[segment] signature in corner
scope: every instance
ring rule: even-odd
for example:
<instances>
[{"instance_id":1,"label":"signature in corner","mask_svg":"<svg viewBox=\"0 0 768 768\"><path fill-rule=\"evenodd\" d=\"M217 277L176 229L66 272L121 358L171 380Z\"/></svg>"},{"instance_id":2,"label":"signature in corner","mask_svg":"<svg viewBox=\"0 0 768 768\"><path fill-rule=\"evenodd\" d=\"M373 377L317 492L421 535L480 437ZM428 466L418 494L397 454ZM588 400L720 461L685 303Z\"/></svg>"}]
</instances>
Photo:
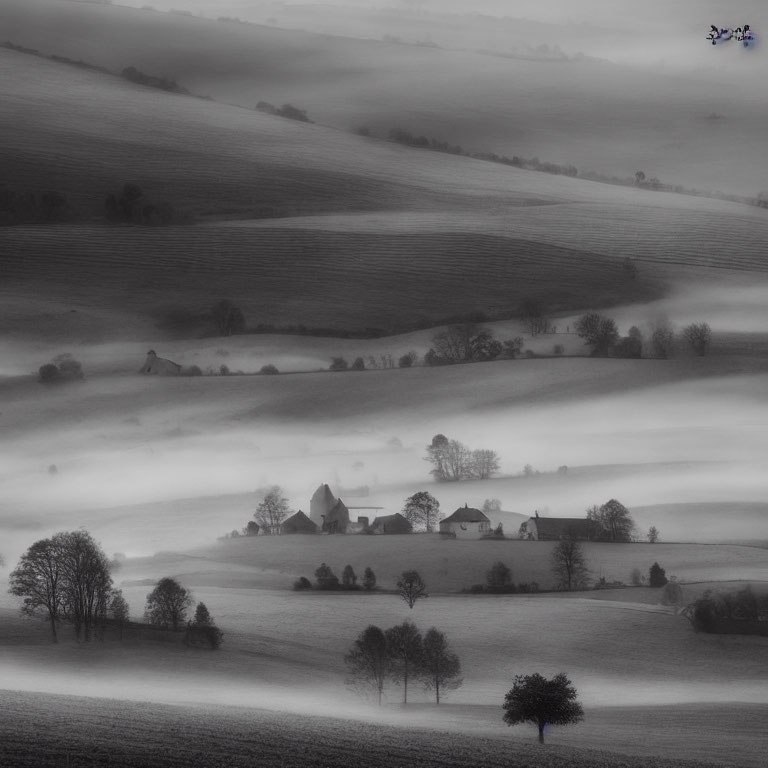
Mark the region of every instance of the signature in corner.
<instances>
[{"instance_id":1,"label":"signature in corner","mask_svg":"<svg viewBox=\"0 0 768 768\"><path fill-rule=\"evenodd\" d=\"M715 25L711 25L711 30L706 39L711 41L712 45L716 45L718 40L724 42L733 39L739 42L743 42L744 46L748 47L750 42L754 41L754 36L749 25L746 24L742 27L738 27L734 29L726 28L719 28Z\"/></svg>"}]
</instances>

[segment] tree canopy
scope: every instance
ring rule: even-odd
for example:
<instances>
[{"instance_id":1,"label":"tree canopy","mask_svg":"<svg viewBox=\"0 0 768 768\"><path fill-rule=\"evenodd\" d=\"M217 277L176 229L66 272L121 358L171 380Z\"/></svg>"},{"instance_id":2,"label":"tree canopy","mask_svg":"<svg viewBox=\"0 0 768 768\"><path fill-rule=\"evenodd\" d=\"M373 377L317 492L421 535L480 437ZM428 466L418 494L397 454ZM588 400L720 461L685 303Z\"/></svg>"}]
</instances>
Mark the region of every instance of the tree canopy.
<instances>
[{"instance_id":1,"label":"tree canopy","mask_svg":"<svg viewBox=\"0 0 768 768\"><path fill-rule=\"evenodd\" d=\"M461 668L458 656L450 650L444 634L432 626L423 637L420 671L422 679L426 688L434 692L436 704L440 704L440 696L447 690L454 690L462 685Z\"/></svg>"},{"instance_id":2,"label":"tree canopy","mask_svg":"<svg viewBox=\"0 0 768 768\"><path fill-rule=\"evenodd\" d=\"M356 687L371 688L377 697L380 706L382 702L382 695L385 682L390 671L390 661L385 634L380 628L374 625L370 625L362 631L345 657L350 676L347 683Z\"/></svg>"},{"instance_id":3,"label":"tree canopy","mask_svg":"<svg viewBox=\"0 0 768 768\"><path fill-rule=\"evenodd\" d=\"M186 619L186 615L193 602L192 594L171 577L165 577L159 581L153 590L147 595L145 613L145 617L150 623L166 629L170 627L175 631L179 629Z\"/></svg>"},{"instance_id":4,"label":"tree canopy","mask_svg":"<svg viewBox=\"0 0 768 768\"><path fill-rule=\"evenodd\" d=\"M594 506L587 510L587 518L595 522L599 529L600 538L614 542L630 542L636 527L629 511L625 506L615 499L611 499L599 507Z\"/></svg>"},{"instance_id":5,"label":"tree canopy","mask_svg":"<svg viewBox=\"0 0 768 768\"><path fill-rule=\"evenodd\" d=\"M414 570L410 570L402 573L401 577L397 582L397 590L402 599L408 604L411 610L419 599L428 597L426 586L418 572Z\"/></svg>"},{"instance_id":6,"label":"tree canopy","mask_svg":"<svg viewBox=\"0 0 768 768\"><path fill-rule=\"evenodd\" d=\"M583 708L577 700L577 691L565 673L559 673L549 680L538 673L527 675L516 675L512 689L506 694L503 706L504 712L504 720L509 726L529 722L538 727L539 742L543 744L545 727L549 725L564 725L578 722L583 719Z\"/></svg>"},{"instance_id":7,"label":"tree canopy","mask_svg":"<svg viewBox=\"0 0 768 768\"><path fill-rule=\"evenodd\" d=\"M292 512L280 486L275 485L263 491L264 495L254 514L255 521L263 533L275 535L279 533L281 524Z\"/></svg>"},{"instance_id":8,"label":"tree canopy","mask_svg":"<svg viewBox=\"0 0 768 768\"><path fill-rule=\"evenodd\" d=\"M588 567L581 545L576 541L569 538L558 542L552 551L551 558L551 568L561 588L569 590L583 588L588 583Z\"/></svg>"},{"instance_id":9,"label":"tree canopy","mask_svg":"<svg viewBox=\"0 0 768 768\"><path fill-rule=\"evenodd\" d=\"M596 313L588 313L579 318L575 326L577 334L585 340L586 344L590 347L592 356L609 356L619 340L619 334L615 323L612 319Z\"/></svg>"},{"instance_id":10,"label":"tree canopy","mask_svg":"<svg viewBox=\"0 0 768 768\"><path fill-rule=\"evenodd\" d=\"M440 505L438 500L427 491L419 491L406 499L402 511L403 516L415 527L419 526L423 526L426 532L433 532L435 529L440 517Z\"/></svg>"}]
</instances>

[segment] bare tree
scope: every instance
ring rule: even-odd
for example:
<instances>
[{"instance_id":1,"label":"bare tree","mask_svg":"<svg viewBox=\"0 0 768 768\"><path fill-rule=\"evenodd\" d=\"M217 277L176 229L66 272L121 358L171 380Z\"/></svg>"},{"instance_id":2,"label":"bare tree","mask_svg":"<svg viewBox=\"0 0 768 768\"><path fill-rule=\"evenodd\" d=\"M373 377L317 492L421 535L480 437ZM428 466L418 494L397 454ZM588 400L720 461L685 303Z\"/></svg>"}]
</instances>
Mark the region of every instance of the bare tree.
<instances>
[{"instance_id":1,"label":"bare tree","mask_svg":"<svg viewBox=\"0 0 768 768\"><path fill-rule=\"evenodd\" d=\"M472 476L478 479L487 479L499 471L499 460L498 455L495 451L484 449L478 449L471 452L470 469Z\"/></svg>"},{"instance_id":2,"label":"bare tree","mask_svg":"<svg viewBox=\"0 0 768 768\"><path fill-rule=\"evenodd\" d=\"M422 636L414 624L408 620L385 631L385 635L390 663L389 674L396 683L403 685L403 705L407 704L408 683L411 677L418 672L422 660L423 648Z\"/></svg>"},{"instance_id":3,"label":"bare tree","mask_svg":"<svg viewBox=\"0 0 768 768\"><path fill-rule=\"evenodd\" d=\"M267 489L261 489L264 494L263 499L258 505L253 517L263 533L274 535L279 534L281 524L292 512L280 486L275 485Z\"/></svg>"},{"instance_id":4,"label":"bare tree","mask_svg":"<svg viewBox=\"0 0 768 768\"><path fill-rule=\"evenodd\" d=\"M245 319L241 309L228 300L225 299L220 301L211 308L211 317L217 328L220 335L225 337L244 332L245 328Z\"/></svg>"},{"instance_id":5,"label":"bare tree","mask_svg":"<svg viewBox=\"0 0 768 768\"><path fill-rule=\"evenodd\" d=\"M447 690L454 690L461 686L462 682L460 661L457 655L450 651L445 635L433 627L428 630L423 639L420 671L425 687L435 692L436 704L440 705L440 695Z\"/></svg>"},{"instance_id":6,"label":"bare tree","mask_svg":"<svg viewBox=\"0 0 768 768\"><path fill-rule=\"evenodd\" d=\"M358 637L344 658L350 673L347 683L356 688L372 688L381 706L384 685L390 671L390 658L387 647L387 642L384 632L378 627L370 624Z\"/></svg>"},{"instance_id":7,"label":"bare tree","mask_svg":"<svg viewBox=\"0 0 768 768\"><path fill-rule=\"evenodd\" d=\"M546 311L543 302L535 298L528 298L522 303L521 313L526 327L530 335L533 336L548 332L550 328L550 322L546 315Z\"/></svg>"},{"instance_id":8,"label":"bare tree","mask_svg":"<svg viewBox=\"0 0 768 768\"><path fill-rule=\"evenodd\" d=\"M406 499L402 511L403 516L414 526L418 526L423 525L426 532L434 532L436 526L440 517L440 505L438 500L428 492L424 491L419 491Z\"/></svg>"},{"instance_id":9,"label":"bare tree","mask_svg":"<svg viewBox=\"0 0 768 768\"><path fill-rule=\"evenodd\" d=\"M110 594L109 611L113 620L118 627L121 641L123 638L124 626L129 622L129 606L123 595L121 590L117 589L113 589Z\"/></svg>"},{"instance_id":10,"label":"bare tree","mask_svg":"<svg viewBox=\"0 0 768 768\"><path fill-rule=\"evenodd\" d=\"M419 599L428 597L425 584L417 571L412 570L403 572L397 583L397 587L398 593L411 609Z\"/></svg>"},{"instance_id":11,"label":"bare tree","mask_svg":"<svg viewBox=\"0 0 768 768\"><path fill-rule=\"evenodd\" d=\"M64 579L61 565L60 548L54 537L33 543L21 558L19 564L10 575L10 593L23 599L22 612L31 616L44 612L50 625L53 641L58 642L57 623L62 617L64 602Z\"/></svg>"},{"instance_id":12,"label":"bare tree","mask_svg":"<svg viewBox=\"0 0 768 768\"><path fill-rule=\"evenodd\" d=\"M575 326L578 335L583 338L590 348L592 356L606 356L611 354L619 339L619 335L615 323L612 319L596 313L588 313L579 318Z\"/></svg>"},{"instance_id":13,"label":"bare tree","mask_svg":"<svg viewBox=\"0 0 768 768\"><path fill-rule=\"evenodd\" d=\"M705 322L703 323L694 323L685 327L682 332L685 339L693 349L696 355L701 356L705 355L711 343L711 327Z\"/></svg>"},{"instance_id":14,"label":"bare tree","mask_svg":"<svg viewBox=\"0 0 768 768\"><path fill-rule=\"evenodd\" d=\"M558 581L558 586L568 590L577 589L586 586L588 579L588 570L586 560L581 545L575 540L568 538L561 541L554 547L551 557L551 569Z\"/></svg>"},{"instance_id":15,"label":"bare tree","mask_svg":"<svg viewBox=\"0 0 768 768\"><path fill-rule=\"evenodd\" d=\"M674 334L670 326L665 323L660 323L653 329L651 337L651 345L655 356L659 358L666 359L672 356L674 352Z\"/></svg>"}]
</instances>

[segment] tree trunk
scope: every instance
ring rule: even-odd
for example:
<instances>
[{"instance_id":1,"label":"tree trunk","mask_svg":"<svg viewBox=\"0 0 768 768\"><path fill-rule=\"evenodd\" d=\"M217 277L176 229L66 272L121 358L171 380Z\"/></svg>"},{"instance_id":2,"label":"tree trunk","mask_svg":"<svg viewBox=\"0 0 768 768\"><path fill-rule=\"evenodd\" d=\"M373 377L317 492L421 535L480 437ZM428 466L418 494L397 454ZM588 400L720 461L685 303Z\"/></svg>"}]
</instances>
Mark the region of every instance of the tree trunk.
<instances>
[{"instance_id":1,"label":"tree trunk","mask_svg":"<svg viewBox=\"0 0 768 768\"><path fill-rule=\"evenodd\" d=\"M407 703L407 698L408 676L408 666L406 661L404 672L404 697L403 704L406 705Z\"/></svg>"},{"instance_id":2,"label":"tree trunk","mask_svg":"<svg viewBox=\"0 0 768 768\"><path fill-rule=\"evenodd\" d=\"M435 682L436 706L437 705L439 705L440 701L440 690L439 683L440 682L436 681Z\"/></svg>"},{"instance_id":3,"label":"tree trunk","mask_svg":"<svg viewBox=\"0 0 768 768\"><path fill-rule=\"evenodd\" d=\"M52 615L50 615L50 622L52 634L53 642L57 644L58 640L55 617Z\"/></svg>"},{"instance_id":4,"label":"tree trunk","mask_svg":"<svg viewBox=\"0 0 768 768\"><path fill-rule=\"evenodd\" d=\"M539 743L543 744L544 742L544 724L539 724L538 727L538 735Z\"/></svg>"}]
</instances>

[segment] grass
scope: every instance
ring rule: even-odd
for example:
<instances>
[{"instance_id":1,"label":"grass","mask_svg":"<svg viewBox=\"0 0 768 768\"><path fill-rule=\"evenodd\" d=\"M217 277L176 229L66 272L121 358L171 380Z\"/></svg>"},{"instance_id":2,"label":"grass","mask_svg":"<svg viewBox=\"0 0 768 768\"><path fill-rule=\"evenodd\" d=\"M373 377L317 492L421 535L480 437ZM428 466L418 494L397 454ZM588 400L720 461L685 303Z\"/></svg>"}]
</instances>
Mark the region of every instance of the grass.
<instances>
[{"instance_id":1,"label":"grass","mask_svg":"<svg viewBox=\"0 0 768 768\"><path fill-rule=\"evenodd\" d=\"M624 768L699 768L730 763L627 756L582 749L576 750L554 746L539 748L516 739L489 739L465 733L434 732L372 724L355 724L326 717L301 717L233 708L175 707L58 696L44 696L4 691L0 705L0 756L18 768L109 765L124 768L136 766L171 768L193 765L218 766L251 766L255 762L265 768L326 768L408 766L442 767L480 765L496 768L600 768L620 765ZM66 720L54 713L66 709Z\"/></svg>"}]
</instances>

